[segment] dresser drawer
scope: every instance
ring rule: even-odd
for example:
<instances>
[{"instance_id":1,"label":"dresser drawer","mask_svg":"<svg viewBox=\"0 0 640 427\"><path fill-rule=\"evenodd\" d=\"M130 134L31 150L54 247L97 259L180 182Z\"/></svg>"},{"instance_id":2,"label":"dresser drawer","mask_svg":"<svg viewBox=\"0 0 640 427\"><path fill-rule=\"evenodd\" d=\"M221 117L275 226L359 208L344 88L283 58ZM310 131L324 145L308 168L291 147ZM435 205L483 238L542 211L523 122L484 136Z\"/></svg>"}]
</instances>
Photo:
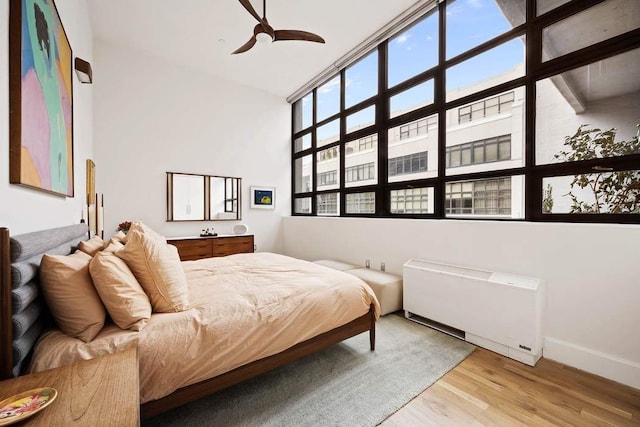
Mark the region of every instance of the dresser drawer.
<instances>
[{"instance_id":1,"label":"dresser drawer","mask_svg":"<svg viewBox=\"0 0 640 427\"><path fill-rule=\"evenodd\" d=\"M183 261L193 260L211 257L211 241L206 239L187 239L183 240L177 240L167 242L174 245L177 247L180 258Z\"/></svg>"},{"instance_id":2,"label":"dresser drawer","mask_svg":"<svg viewBox=\"0 0 640 427\"><path fill-rule=\"evenodd\" d=\"M252 253L254 250L254 245L253 236L238 236L240 237L219 238L212 241L213 247L212 245L213 256L225 256L240 253Z\"/></svg>"}]
</instances>

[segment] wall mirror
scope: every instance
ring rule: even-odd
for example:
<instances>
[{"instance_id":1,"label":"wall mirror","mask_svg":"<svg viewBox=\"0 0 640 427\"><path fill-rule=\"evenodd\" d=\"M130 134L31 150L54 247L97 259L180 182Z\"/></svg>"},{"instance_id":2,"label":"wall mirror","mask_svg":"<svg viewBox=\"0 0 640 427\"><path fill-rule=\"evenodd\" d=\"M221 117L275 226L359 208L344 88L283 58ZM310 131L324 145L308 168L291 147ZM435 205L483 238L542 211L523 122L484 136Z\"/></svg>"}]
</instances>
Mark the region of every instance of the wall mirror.
<instances>
[{"instance_id":1,"label":"wall mirror","mask_svg":"<svg viewBox=\"0 0 640 427\"><path fill-rule=\"evenodd\" d=\"M241 220L241 178L171 172L167 172L167 221L184 221Z\"/></svg>"}]
</instances>

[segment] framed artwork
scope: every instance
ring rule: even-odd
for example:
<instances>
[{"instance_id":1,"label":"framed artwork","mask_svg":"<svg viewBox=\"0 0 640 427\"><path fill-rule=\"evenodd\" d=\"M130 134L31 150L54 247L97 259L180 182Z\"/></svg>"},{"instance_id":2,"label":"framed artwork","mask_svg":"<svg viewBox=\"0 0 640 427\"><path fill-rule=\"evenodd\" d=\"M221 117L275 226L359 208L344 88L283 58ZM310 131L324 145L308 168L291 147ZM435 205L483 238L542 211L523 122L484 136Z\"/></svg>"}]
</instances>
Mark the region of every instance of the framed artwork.
<instances>
[{"instance_id":1,"label":"framed artwork","mask_svg":"<svg viewBox=\"0 0 640 427\"><path fill-rule=\"evenodd\" d=\"M251 187L251 208L262 209L275 209L275 188L271 187Z\"/></svg>"},{"instance_id":2,"label":"framed artwork","mask_svg":"<svg viewBox=\"0 0 640 427\"><path fill-rule=\"evenodd\" d=\"M53 0L10 0L9 38L10 122L10 183L18 184L63 196L74 197L73 133L72 50Z\"/></svg>"}]
</instances>

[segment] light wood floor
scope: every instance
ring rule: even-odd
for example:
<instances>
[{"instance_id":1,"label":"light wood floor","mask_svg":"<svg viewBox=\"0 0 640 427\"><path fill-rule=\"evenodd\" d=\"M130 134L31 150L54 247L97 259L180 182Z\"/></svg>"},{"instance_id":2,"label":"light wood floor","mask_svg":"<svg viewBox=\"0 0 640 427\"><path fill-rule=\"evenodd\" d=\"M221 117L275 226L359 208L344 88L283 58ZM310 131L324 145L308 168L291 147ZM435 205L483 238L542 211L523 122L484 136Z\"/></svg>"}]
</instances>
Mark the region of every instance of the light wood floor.
<instances>
[{"instance_id":1,"label":"light wood floor","mask_svg":"<svg viewBox=\"0 0 640 427\"><path fill-rule=\"evenodd\" d=\"M479 348L464 361L383 423L383 427L404 426L579 426L640 426L640 391L576 369L542 358L534 368Z\"/></svg>"}]
</instances>

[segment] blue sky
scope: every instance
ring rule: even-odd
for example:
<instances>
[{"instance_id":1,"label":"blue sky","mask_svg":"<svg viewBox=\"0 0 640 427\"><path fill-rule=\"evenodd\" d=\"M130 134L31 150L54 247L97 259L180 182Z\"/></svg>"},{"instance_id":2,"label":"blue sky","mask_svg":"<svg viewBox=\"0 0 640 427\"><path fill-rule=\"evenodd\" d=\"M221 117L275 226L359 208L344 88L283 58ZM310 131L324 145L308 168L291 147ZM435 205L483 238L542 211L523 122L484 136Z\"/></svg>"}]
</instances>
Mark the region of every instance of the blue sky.
<instances>
[{"instance_id":1,"label":"blue sky","mask_svg":"<svg viewBox=\"0 0 640 427\"><path fill-rule=\"evenodd\" d=\"M447 4L447 36L446 57L451 58L513 28L504 16L494 0L450 0ZM390 40L388 49L389 61L389 86L393 86L430 68L437 64L438 31L438 11L430 14ZM493 49L447 70L447 90L465 87L513 69L516 65L524 63L524 42L518 38ZM346 69L346 106L348 107L374 95L377 90L377 50ZM318 88L318 121L338 112L340 87L339 77L338 76ZM418 104L423 104L433 99L433 81L413 91L401 94L392 100L394 109L405 109ZM304 128L310 124L311 96L303 101ZM522 2L524 0L509 0Z\"/></svg>"}]
</instances>

